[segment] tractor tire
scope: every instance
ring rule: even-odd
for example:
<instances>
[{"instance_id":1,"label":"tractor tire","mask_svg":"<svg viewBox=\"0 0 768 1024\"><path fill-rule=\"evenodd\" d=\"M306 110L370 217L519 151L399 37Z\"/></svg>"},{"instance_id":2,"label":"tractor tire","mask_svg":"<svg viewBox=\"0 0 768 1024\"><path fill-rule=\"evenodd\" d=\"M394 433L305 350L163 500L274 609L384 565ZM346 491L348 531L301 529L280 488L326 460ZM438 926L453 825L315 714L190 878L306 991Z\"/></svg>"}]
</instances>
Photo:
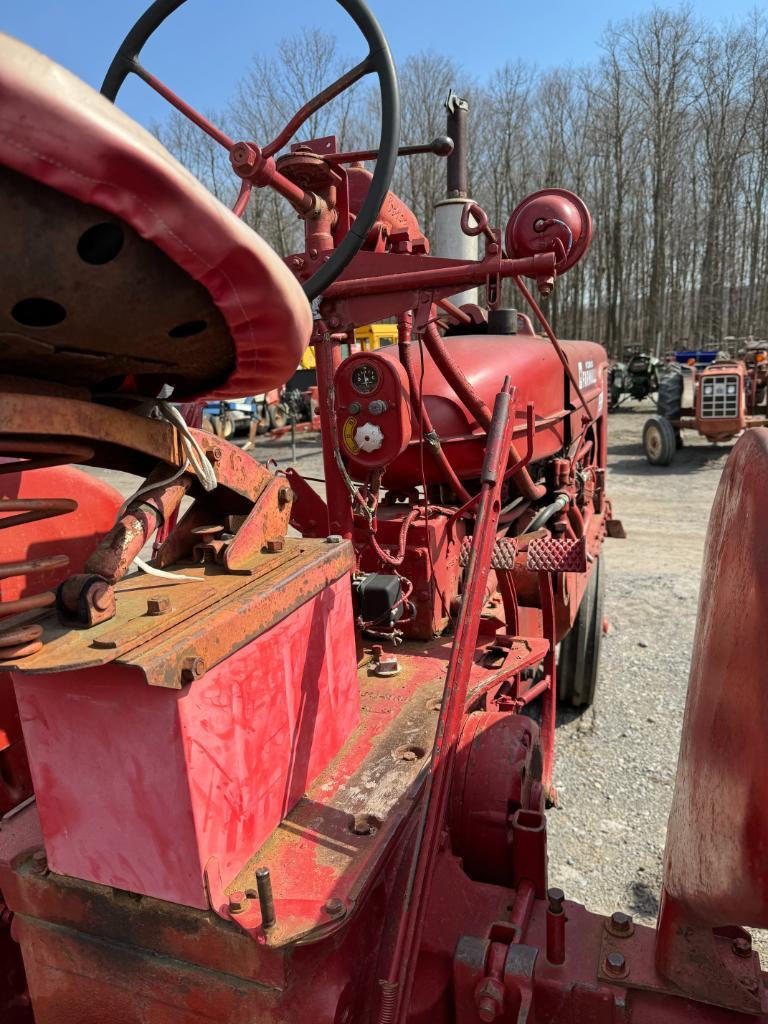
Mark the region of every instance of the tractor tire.
<instances>
[{"instance_id":1,"label":"tractor tire","mask_svg":"<svg viewBox=\"0 0 768 1024\"><path fill-rule=\"evenodd\" d=\"M268 412L270 429L278 429L286 425L289 420L289 409L281 403L276 405L269 405Z\"/></svg>"},{"instance_id":2,"label":"tractor tire","mask_svg":"<svg viewBox=\"0 0 768 1024\"><path fill-rule=\"evenodd\" d=\"M670 465L677 449L677 440L674 428L666 418L658 416L653 416L646 421L643 431L643 448L647 459L650 464L660 466L666 466Z\"/></svg>"},{"instance_id":3,"label":"tractor tire","mask_svg":"<svg viewBox=\"0 0 768 1024\"><path fill-rule=\"evenodd\" d=\"M557 682L558 698L561 703L576 708L587 708L593 704L597 684L603 627L603 613L605 584L602 557L598 557L596 561L571 630L560 643L557 670Z\"/></svg>"},{"instance_id":4,"label":"tractor tire","mask_svg":"<svg viewBox=\"0 0 768 1024\"><path fill-rule=\"evenodd\" d=\"M670 364L661 371L658 378L657 397L656 401L658 414L669 420L676 420L680 418L683 397L684 381L682 370L677 364Z\"/></svg>"}]
</instances>

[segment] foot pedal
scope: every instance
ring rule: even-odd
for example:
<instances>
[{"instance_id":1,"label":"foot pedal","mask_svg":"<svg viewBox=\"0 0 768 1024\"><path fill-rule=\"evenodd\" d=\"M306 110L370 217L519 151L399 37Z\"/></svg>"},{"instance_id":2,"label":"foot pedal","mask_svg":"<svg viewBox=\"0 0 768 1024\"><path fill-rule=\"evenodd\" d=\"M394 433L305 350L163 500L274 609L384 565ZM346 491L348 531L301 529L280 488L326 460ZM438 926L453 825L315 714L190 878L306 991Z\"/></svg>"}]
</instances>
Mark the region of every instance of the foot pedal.
<instances>
[{"instance_id":1,"label":"foot pedal","mask_svg":"<svg viewBox=\"0 0 768 1024\"><path fill-rule=\"evenodd\" d=\"M587 561L586 538L572 539L562 539L547 537L532 540L528 545L526 566L528 570L540 572L572 572L583 573L587 571Z\"/></svg>"},{"instance_id":2,"label":"foot pedal","mask_svg":"<svg viewBox=\"0 0 768 1024\"><path fill-rule=\"evenodd\" d=\"M615 519L607 519L605 524L607 536L611 538L620 539L626 539L627 535L622 523L621 520Z\"/></svg>"},{"instance_id":3,"label":"foot pedal","mask_svg":"<svg viewBox=\"0 0 768 1024\"><path fill-rule=\"evenodd\" d=\"M517 540L513 538L503 538L495 542L491 559L491 567L495 570L513 570L514 562L518 547ZM472 540L471 536L463 539L460 555L460 563L462 567L467 567Z\"/></svg>"}]
</instances>

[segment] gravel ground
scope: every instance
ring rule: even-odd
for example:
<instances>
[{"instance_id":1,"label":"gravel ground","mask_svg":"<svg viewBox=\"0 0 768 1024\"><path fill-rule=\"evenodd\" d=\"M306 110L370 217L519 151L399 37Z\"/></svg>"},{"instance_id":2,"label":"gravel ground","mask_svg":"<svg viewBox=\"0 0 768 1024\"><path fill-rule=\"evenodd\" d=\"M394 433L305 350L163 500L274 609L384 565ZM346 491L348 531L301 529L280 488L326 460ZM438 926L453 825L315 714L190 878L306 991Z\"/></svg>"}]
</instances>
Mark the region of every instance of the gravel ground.
<instances>
[{"instance_id":1,"label":"gravel ground","mask_svg":"<svg viewBox=\"0 0 768 1024\"><path fill-rule=\"evenodd\" d=\"M608 493L629 537L625 540L607 540L605 553L607 574L605 612L610 628L603 644L600 680L595 705L584 713L562 712L558 729L556 778L561 806L550 815L550 875L569 895L601 913L622 909L651 924L657 914L666 823L673 786L694 629L706 527L714 495L730 446L714 446L690 433L670 468L651 467L641 451L642 425L654 409L648 401L618 411L610 416Z\"/></svg>"},{"instance_id":2,"label":"gravel ground","mask_svg":"<svg viewBox=\"0 0 768 1024\"><path fill-rule=\"evenodd\" d=\"M641 451L642 426L654 407L648 401L620 409L609 418L609 492L616 516L624 522L627 540L608 540L605 553L607 573L605 613L610 628L603 642L600 682L594 707L583 713L562 710L559 715L556 752L556 781L560 805L549 816L550 882L561 886L568 897L585 903L592 911L608 913L621 908L649 925L655 920L660 889L663 846L674 778L695 621L705 534L711 506L730 445L714 446L690 433L670 468L650 467ZM295 463L306 476L322 477L322 466L317 439L298 434ZM262 461L272 458L284 466L292 463L290 441L260 440L253 454ZM122 474L101 474L127 494L136 481ZM764 956L768 945L759 935Z\"/></svg>"}]
</instances>

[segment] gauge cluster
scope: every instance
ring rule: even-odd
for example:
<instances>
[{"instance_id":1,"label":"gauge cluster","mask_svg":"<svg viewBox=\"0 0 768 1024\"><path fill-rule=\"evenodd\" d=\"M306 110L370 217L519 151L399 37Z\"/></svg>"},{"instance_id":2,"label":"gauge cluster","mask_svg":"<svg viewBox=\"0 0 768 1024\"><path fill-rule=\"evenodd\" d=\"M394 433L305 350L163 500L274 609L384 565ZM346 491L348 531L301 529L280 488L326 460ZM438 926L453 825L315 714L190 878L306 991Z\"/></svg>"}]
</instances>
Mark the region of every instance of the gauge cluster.
<instances>
[{"instance_id":1,"label":"gauge cluster","mask_svg":"<svg viewBox=\"0 0 768 1024\"><path fill-rule=\"evenodd\" d=\"M404 450L411 438L410 397L407 376L393 349L392 356L386 356L380 352L355 353L341 363L334 377L335 409L340 451L353 474L364 479L369 472L384 468Z\"/></svg>"}]
</instances>

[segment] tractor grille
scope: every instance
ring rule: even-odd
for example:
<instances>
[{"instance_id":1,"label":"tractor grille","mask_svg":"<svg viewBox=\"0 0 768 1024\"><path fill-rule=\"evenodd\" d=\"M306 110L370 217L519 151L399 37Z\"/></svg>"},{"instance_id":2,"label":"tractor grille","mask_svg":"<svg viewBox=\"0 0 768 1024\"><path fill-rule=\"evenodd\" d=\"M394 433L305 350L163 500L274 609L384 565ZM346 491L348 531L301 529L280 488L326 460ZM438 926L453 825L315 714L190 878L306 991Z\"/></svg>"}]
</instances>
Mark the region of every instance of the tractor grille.
<instances>
[{"instance_id":1,"label":"tractor grille","mask_svg":"<svg viewBox=\"0 0 768 1024\"><path fill-rule=\"evenodd\" d=\"M719 375L706 375L701 382L701 417L709 419L731 419L739 417L739 376L734 374L721 374Z\"/></svg>"}]
</instances>

